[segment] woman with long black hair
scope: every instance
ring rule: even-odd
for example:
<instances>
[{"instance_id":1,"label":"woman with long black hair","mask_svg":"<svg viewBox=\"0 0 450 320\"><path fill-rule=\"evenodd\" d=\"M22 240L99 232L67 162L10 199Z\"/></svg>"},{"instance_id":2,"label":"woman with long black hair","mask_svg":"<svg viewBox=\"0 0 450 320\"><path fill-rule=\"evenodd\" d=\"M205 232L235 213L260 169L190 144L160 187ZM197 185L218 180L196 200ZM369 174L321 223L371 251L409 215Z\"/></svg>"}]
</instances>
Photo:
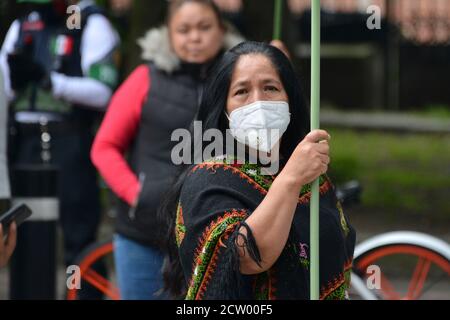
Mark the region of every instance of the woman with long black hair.
<instances>
[{"instance_id":1,"label":"woman with long black hair","mask_svg":"<svg viewBox=\"0 0 450 320\"><path fill-rule=\"evenodd\" d=\"M270 45L254 42L245 42L226 52L209 77L197 118L204 132L210 129L218 129L226 139L231 137L238 143L231 155L224 144L217 150L214 158L198 164L186 165L160 209L160 218L165 219L168 230L169 257L165 265L166 288L176 297L193 299L309 299L309 220L310 182L320 178L320 282L322 299L346 299L356 234L349 224L335 195L334 188L326 174L329 163L329 134L321 129L310 133L308 110L301 94L301 87L290 61L281 51ZM278 172L270 172L258 161L250 161L256 153L271 159L270 168L279 168ZM244 149L244 159L240 155L239 149ZM202 142L203 151L209 142Z\"/></svg>"}]
</instances>

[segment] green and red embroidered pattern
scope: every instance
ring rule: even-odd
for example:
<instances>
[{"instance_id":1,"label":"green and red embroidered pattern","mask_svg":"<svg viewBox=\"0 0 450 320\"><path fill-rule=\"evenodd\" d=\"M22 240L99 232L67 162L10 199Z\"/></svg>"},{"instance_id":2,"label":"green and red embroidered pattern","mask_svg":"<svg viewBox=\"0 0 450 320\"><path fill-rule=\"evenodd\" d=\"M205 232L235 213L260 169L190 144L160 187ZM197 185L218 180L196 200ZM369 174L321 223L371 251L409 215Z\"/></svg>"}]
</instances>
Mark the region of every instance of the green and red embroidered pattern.
<instances>
[{"instance_id":1,"label":"green and red embroidered pattern","mask_svg":"<svg viewBox=\"0 0 450 320\"><path fill-rule=\"evenodd\" d=\"M338 201L336 206L339 212L340 216L340 222L345 235L345 236L349 236L348 235L350 231L346 221L342 206L340 202Z\"/></svg>"},{"instance_id":2,"label":"green and red embroidered pattern","mask_svg":"<svg viewBox=\"0 0 450 320\"><path fill-rule=\"evenodd\" d=\"M205 169L213 172L217 172L215 171L220 168L225 171L230 171L234 174L238 175L241 179L245 180L255 189L259 191L263 195L267 194L267 190L263 188L263 187L248 176L240 170L239 165L234 166L223 163L213 163L215 162L208 163L206 162L196 166L192 171L193 172L194 172L200 169Z\"/></svg>"},{"instance_id":3,"label":"green and red embroidered pattern","mask_svg":"<svg viewBox=\"0 0 450 320\"><path fill-rule=\"evenodd\" d=\"M276 300L275 294L276 290L276 279L274 275L275 271L272 267L271 269L267 271L256 276L253 290L254 290L255 299L264 301L267 300Z\"/></svg>"},{"instance_id":4,"label":"green and red embroidered pattern","mask_svg":"<svg viewBox=\"0 0 450 320\"><path fill-rule=\"evenodd\" d=\"M195 253L195 259L192 276L186 297L186 300L200 300L202 299L213 274L216 268L216 264L218 257L218 252L222 246L224 248L223 242L227 240L230 235L239 223L247 218L248 214L245 210L234 210L219 217L208 226L202 235Z\"/></svg>"},{"instance_id":5,"label":"green and red embroidered pattern","mask_svg":"<svg viewBox=\"0 0 450 320\"><path fill-rule=\"evenodd\" d=\"M346 264L344 268L344 272L333 281L329 283L326 287L322 287L321 291L320 300L343 300L347 299L347 293L350 286L351 275L352 267L352 263L351 261Z\"/></svg>"},{"instance_id":6,"label":"green and red embroidered pattern","mask_svg":"<svg viewBox=\"0 0 450 320\"><path fill-rule=\"evenodd\" d=\"M186 299L202 299L213 274L215 270L219 251L224 242L235 229L236 225L247 217L245 210L240 211L234 210L218 218L205 230L196 251L193 271ZM266 175L262 175L260 166L246 163L240 164L234 159L225 157L221 157L216 159L208 161L196 166L191 170L194 172L200 169L204 169L215 173L219 169L230 172L237 175L242 179L246 181L255 189L264 195L268 192L275 178L274 176ZM344 272L334 280L322 288L321 299L345 299L349 285L351 269L351 262ZM270 271L257 276L254 286L254 291L256 299L267 300L275 299L275 278L271 275ZM311 184L306 184L302 189L299 195L299 204L306 204L310 201L311 195ZM325 194L332 188L332 184L326 175L319 177L319 188L320 194ZM305 257L300 257L300 262L308 271L309 267L309 260ZM177 228L180 220L177 214ZM341 217L341 223L345 231L344 225ZM182 214L182 208L178 211Z\"/></svg>"},{"instance_id":7,"label":"green and red embroidered pattern","mask_svg":"<svg viewBox=\"0 0 450 320\"><path fill-rule=\"evenodd\" d=\"M207 161L194 167L191 172L194 172L200 169L205 169L214 172L220 168L225 171L230 171L234 174L238 175L241 179L245 180L254 188L264 195L266 195L272 184L275 178L274 176L261 174L261 169L258 165L246 163L240 164L235 158L225 157L219 157L215 159ZM312 184L307 184L302 187L299 197L299 204L308 204L311 198L311 190ZM320 194L324 194L329 191L332 186L329 178L325 175L319 177L319 190Z\"/></svg>"},{"instance_id":8,"label":"green and red embroidered pattern","mask_svg":"<svg viewBox=\"0 0 450 320\"><path fill-rule=\"evenodd\" d=\"M178 203L176 217L176 224L175 233L177 245L179 248L184 238L186 232L186 228L184 224L184 220L183 215L182 208L180 203Z\"/></svg>"}]
</instances>

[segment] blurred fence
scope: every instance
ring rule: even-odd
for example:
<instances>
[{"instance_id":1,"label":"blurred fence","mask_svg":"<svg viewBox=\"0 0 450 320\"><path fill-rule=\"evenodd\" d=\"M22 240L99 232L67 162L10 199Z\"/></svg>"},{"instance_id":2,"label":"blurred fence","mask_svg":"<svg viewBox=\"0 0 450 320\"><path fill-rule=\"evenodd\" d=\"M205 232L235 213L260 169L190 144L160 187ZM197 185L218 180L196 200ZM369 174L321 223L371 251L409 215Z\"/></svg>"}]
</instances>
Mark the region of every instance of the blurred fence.
<instances>
[{"instance_id":1,"label":"blurred fence","mask_svg":"<svg viewBox=\"0 0 450 320\"><path fill-rule=\"evenodd\" d=\"M394 110L431 108L450 105L450 92L445 88L450 72L450 0L321 0L323 10L322 21L322 37L323 41L322 52L324 77L322 82L323 100L340 107L382 109ZM295 52L305 73L309 72L310 16L309 12L311 0L288 0L289 8L299 22L299 43ZM373 5L378 6L381 17L381 29L372 30L367 27L367 21L373 11L367 9Z\"/></svg>"},{"instance_id":2,"label":"blurred fence","mask_svg":"<svg viewBox=\"0 0 450 320\"><path fill-rule=\"evenodd\" d=\"M450 0L322 0L321 2L324 10L331 13L357 13L366 14L369 6L374 5L378 6L381 10L382 17L398 26L404 38L413 42L420 44L450 44ZM309 9L311 0L289 0L290 10L299 15Z\"/></svg>"}]
</instances>

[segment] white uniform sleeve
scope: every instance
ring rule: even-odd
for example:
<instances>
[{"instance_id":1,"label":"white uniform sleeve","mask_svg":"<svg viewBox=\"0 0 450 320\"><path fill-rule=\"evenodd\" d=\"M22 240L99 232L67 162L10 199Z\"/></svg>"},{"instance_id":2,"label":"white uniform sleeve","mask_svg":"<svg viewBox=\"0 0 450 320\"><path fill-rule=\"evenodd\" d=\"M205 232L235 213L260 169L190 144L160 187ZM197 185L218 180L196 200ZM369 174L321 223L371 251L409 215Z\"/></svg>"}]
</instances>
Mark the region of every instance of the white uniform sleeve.
<instances>
[{"instance_id":1,"label":"white uniform sleeve","mask_svg":"<svg viewBox=\"0 0 450 320\"><path fill-rule=\"evenodd\" d=\"M8 112L7 105L7 99L5 93L3 89L4 85L3 78L3 74L0 73L0 199L9 199L11 194L10 189L8 173L7 164L7 146L6 148L7 140L8 127L7 124L7 116ZM1 242L4 239L0 239Z\"/></svg>"},{"instance_id":2,"label":"white uniform sleeve","mask_svg":"<svg viewBox=\"0 0 450 320\"><path fill-rule=\"evenodd\" d=\"M119 43L119 39L118 35L108 20L102 15L98 14L94 14L89 17L85 27L81 41L81 65L84 77L70 77L54 72L51 75L54 96L69 102L101 110L106 108L112 95L112 89L105 84L97 80L88 77L89 69L94 63L98 62L110 54Z\"/></svg>"},{"instance_id":3,"label":"white uniform sleeve","mask_svg":"<svg viewBox=\"0 0 450 320\"><path fill-rule=\"evenodd\" d=\"M14 97L14 93L11 88L10 79L10 75L9 66L7 62L7 58L8 54L10 54L14 51L14 47L17 41L19 36L20 26L20 22L17 20L15 20L8 31L0 51L0 68L3 75L3 86L8 100L12 100Z\"/></svg>"},{"instance_id":4,"label":"white uniform sleeve","mask_svg":"<svg viewBox=\"0 0 450 320\"><path fill-rule=\"evenodd\" d=\"M107 106L112 94L112 89L106 85L99 81L88 77L70 77L60 73L52 72L51 76L53 95L55 98L62 99L71 103L82 105L86 107L100 110L104 110Z\"/></svg>"}]
</instances>

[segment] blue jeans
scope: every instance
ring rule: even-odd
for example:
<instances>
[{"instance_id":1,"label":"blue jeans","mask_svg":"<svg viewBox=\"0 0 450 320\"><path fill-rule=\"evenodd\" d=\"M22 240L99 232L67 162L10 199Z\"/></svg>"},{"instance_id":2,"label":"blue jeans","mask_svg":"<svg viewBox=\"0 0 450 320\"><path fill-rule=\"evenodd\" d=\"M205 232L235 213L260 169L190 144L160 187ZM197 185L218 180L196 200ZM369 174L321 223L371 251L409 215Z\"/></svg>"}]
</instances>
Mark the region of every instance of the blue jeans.
<instances>
[{"instance_id":1,"label":"blue jeans","mask_svg":"<svg viewBox=\"0 0 450 320\"><path fill-rule=\"evenodd\" d=\"M120 235L116 234L114 237L114 257L120 295L122 300L159 300L164 299L164 295L158 295L157 293L163 286L162 272L161 272L163 261L163 254L159 251L151 247L143 245L139 243Z\"/></svg>"}]
</instances>

